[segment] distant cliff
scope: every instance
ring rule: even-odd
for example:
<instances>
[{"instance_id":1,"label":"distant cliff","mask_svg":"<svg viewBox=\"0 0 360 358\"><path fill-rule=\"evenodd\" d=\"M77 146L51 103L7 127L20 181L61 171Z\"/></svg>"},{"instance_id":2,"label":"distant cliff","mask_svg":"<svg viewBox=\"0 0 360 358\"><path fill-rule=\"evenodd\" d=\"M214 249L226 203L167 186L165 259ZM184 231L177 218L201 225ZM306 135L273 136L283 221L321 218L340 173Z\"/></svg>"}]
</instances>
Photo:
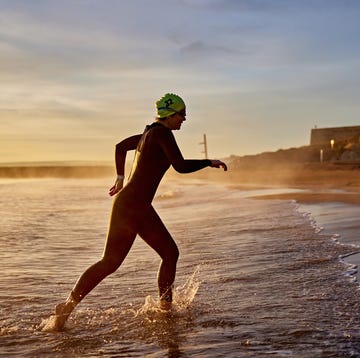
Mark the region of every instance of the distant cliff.
<instances>
[{"instance_id":1,"label":"distant cliff","mask_svg":"<svg viewBox=\"0 0 360 358\"><path fill-rule=\"evenodd\" d=\"M232 169L270 169L275 166L279 166L313 162L319 162L320 154L320 148L313 146L304 146L304 147L285 149L281 149L274 152L266 152L254 155L238 156L232 156L227 159L227 161Z\"/></svg>"},{"instance_id":2,"label":"distant cliff","mask_svg":"<svg viewBox=\"0 0 360 358\"><path fill-rule=\"evenodd\" d=\"M320 163L321 159L325 163L349 164L360 165L360 144L345 142L343 143L339 142L332 148L329 146L315 145L286 149L281 149L274 152L266 152L254 155L238 156L232 156L227 159L230 167L234 169L268 169L286 166L296 166L308 163Z\"/></svg>"}]
</instances>

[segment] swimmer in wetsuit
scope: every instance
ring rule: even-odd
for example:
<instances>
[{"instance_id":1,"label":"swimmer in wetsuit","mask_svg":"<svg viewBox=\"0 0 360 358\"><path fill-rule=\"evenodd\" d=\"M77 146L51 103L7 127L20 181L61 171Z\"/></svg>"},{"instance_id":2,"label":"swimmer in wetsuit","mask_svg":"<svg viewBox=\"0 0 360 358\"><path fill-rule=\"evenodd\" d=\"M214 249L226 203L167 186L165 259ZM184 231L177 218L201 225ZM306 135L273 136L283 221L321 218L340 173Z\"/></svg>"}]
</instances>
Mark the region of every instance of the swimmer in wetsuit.
<instances>
[{"instance_id":1,"label":"swimmer in wetsuit","mask_svg":"<svg viewBox=\"0 0 360 358\"><path fill-rule=\"evenodd\" d=\"M115 184L109 191L110 196L115 195L105 248L101 260L88 268L78 280L66 301L55 307L56 329L61 330L68 317L77 304L108 275L116 271L127 255L137 234L158 253L162 259L158 274L158 285L161 309L170 309L172 300L172 287L175 277L177 260L179 253L176 244L151 204L160 181L170 166L180 173L187 173L194 172L208 166L227 170L226 164L219 160L185 160L182 155L176 143L172 130L180 129L182 122L186 120L185 104L179 96L168 93L157 101L157 120L150 125L146 126L144 133L127 138L116 145L116 162L117 178ZM130 150L136 150L131 173L125 186L123 186L126 153Z\"/></svg>"}]
</instances>

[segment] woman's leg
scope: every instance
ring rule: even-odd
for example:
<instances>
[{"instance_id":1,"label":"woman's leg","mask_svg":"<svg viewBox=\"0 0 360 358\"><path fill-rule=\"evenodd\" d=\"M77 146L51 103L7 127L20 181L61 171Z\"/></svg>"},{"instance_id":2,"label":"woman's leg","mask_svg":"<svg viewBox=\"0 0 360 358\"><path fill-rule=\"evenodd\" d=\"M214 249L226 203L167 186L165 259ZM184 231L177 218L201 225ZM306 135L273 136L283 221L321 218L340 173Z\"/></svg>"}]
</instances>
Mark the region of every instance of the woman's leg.
<instances>
[{"instance_id":1,"label":"woman's leg","mask_svg":"<svg viewBox=\"0 0 360 358\"><path fill-rule=\"evenodd\" d=\"M122 217L119 211L113 210L111 217L107 238L102 259L90 267L80 276L73 289L66 301L56 306L54 314L57 316L56 329L62 329L69 315L80 301L107 276L117 270L127 255L136 237L135 224L131 218Z\"/></svg>"},{"instance_id":2,"label":"woman's leg","mask_svg":"<svg viewBox=\"0 0 360 358\"><path fill-rule=\"evenodd\" d=\"M101 259L86 270L80 277L76 283L72 291L72 295L75 300L79 302L92 290L107 276L116 271L122 263L127 255L133 243L137 233L127 232L125 228L120 232L114 232L110 229L105 246L103 255Z\"/></svg>"},{"instance_id":3,"label":"woman's leg","mask_svg":"<svg viewBox=\"0 0 360 358\"><path fill-rule=\"evenodd\" d=\"M172 298L172 286L175 279L176 271L176 266L179 254L178 247L153 207L152 206L143 214L143 220L139 226L139 234L143 240L159 254L162 260L158 274L158 283L160 300L164 302L163 307L166 308L166 302L171 304Z\"/></svg>"}]
</instances>

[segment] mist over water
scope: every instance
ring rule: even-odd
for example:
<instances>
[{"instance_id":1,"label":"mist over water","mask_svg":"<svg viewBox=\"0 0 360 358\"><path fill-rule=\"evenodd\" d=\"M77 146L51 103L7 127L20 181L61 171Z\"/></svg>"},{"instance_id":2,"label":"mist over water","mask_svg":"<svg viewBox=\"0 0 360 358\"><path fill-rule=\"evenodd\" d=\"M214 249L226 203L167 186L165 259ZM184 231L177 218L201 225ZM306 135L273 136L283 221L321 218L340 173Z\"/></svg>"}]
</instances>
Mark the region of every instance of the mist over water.
<instances>
[{"instance_id":1,"label":"mist over water","mask_svg":"<svg viewBox=\"0 0 360 358\"><path fill-rule=\"evenodd\" d=\"M33 163L24 163L23 165L15 164L0 165L0 178L11 178L15 179L30 178L84 178L82 179L91 178L101 178L114 176L114 170L113 165L90 163L67 162L61 163L43 162L45 163Z\"/></svg>"},{"instance_id":2,"label":"mist over water","mask_svg":"<svg viewBox=\"0 0 360 358\"><path fill-rule=\"evenodd\" d=\"M169 314L158 309L156 277L160 259L139 237L125 261L118 271L106 279L86 297L70 318L64 333L42 332L43 325L52 313L54 305L65 298L80 274L101 256L112 202L107 193L112 179L85 180L61 179L8 180L0 181L0 257L2 265L0 284L1 356L32 357L98 356L113 357L272 357L360 357L360 313L358 295L358 283L345 274L350 266L339 260L339 256L354 250L354 246L340 245L331 239L330 233L317 231L310 217L291 202L252 200L246 192L187 178L180 180L169 180L160 187L154 205L179 246L180 256L177 273L174 308Z\"/></svg>"}]
</instances>

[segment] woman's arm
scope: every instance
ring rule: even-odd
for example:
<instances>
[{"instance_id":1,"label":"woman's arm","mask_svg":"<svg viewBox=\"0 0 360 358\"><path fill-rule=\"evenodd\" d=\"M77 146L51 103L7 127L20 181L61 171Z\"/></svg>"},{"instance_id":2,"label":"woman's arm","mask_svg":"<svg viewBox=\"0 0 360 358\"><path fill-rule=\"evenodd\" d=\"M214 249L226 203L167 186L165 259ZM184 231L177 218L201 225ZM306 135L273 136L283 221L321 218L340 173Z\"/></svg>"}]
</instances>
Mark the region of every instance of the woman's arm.
<instances>
[{"instance_id":1,"label":"woman's arm","mask_svg":"<svg viewBox=\"0 0 360 358\"><path fill-rule=\"evenodd\" d=\"M117 144L115 148L115 161L117 176L115 183L109 190L109 195L112 196L114 195L122 189L123 185L125 169L125 163L127 151L131 150L135 150L140 140L142 135L140 133L139 135L135 135L127 138Z\"/></svg>"},{"instance_id":2,"label":"woman's arm","mask_svg":"<svg viewBox=\"0 0 360 358\"><path fill-rule=\"evenodd\" d=\"M197 171L204 168L208 166L218 168L222 167L226 171L227 169L226 164L218 160L214 160L204 159L200 160L192 159L184 159L181 152L171 131L167 131L167 134L162 137L160 142L163 150L168 159L175 170L180 173L189 173Z\"/></svg>"},{"instance_id":3,"label":"woman's arm","mask_svg":"<svg viewBox=\"0 0 360 358\"><path fill-rule=\"evenodd\" d=\"M115 152L115 159L116 169L117 175L121 175L123 176L125 172L125 163L127 151L131 150L135 150L140 140L142 135L140 133L139 135L135 135L127 138L117 144L116 143Z\"/></svg>"}]
</instances>

